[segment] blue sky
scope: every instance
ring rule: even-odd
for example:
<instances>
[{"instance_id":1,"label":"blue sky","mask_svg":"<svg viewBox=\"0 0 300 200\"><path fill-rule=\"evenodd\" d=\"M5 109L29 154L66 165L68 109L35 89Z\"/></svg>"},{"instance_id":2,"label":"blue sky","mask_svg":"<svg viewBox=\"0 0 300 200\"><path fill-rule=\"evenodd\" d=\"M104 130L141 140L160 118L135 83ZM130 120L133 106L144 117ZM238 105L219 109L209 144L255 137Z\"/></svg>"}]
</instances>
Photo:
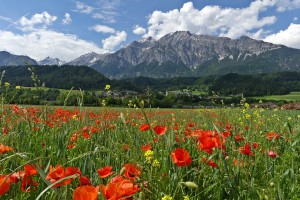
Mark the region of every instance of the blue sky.
<instances>
[{"instance_id":1,"label":"blue sky","mask_svg":"<svg viewBox=\"0 0 300 200\"><path fill-rule=\"evenodd\" d=\"M106 53L115 51L135 40L150 36L157 39L168 33L180 30L189 31L196 34L204 34L228 37L234 39L244 35L254 38L291 47L300 49L300 0L192 0L188 1L182 0L42 0L0 0L0 50L4 50L17 55L27 55L39 61L47 56L56 57L65 61L69 61L89 52Z\"/></svg>"}]
</instances>

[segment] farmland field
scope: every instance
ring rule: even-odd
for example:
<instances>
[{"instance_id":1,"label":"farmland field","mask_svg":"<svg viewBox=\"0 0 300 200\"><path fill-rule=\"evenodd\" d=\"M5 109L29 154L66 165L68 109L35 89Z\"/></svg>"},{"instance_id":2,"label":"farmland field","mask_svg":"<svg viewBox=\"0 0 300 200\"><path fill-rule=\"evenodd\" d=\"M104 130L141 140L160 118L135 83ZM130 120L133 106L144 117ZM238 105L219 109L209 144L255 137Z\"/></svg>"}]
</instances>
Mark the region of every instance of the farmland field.
<instances>
[{"instance_id":1,"label":"farmland field","mask_svg":"<svg viewBox=\"0 0 300 200\"><path fill-rule=\"evenodd\" d=\"M61 93L63 94L67 94L70 93L70 95L80 95L82 91L83 92L86 90L79 91L81 90L75 90L70 88L70 90L63 89L51 88L47 87L43 87L43 89L48 90L57 90ZM86 92L95 92L95 94L99 95L103 93L103 90L94 90L96 91L91 90ZM36 90L36 87L23 87L21 88L27 89Z\"/></svg>"},{"instance_id":2,"label":"farmland field","mask_svg":"<svg viewBox=\"0 0 300 200\"><path fill-rule=\"evenodd\" d=\"M242 108L229 109L225 108L211 110L205 109L198 110L138 109L131 108L113 109L108 107L98 108L25 107L17 105L2 106L0 115L2 134L0 141L0 199L87 199L154 199L171 200L184 199L298 199L300 191L299 177L300 163L300 122L300 113L296 111L278 110L270 110L259 108L251 108L244 102Z\"/></svg>"},{"instance_id":3,"label":"farmland field","mask_svg":"<svg viewBox=\"0 0 300 200\"><path fill-rule=\"evenodd\" d=\"M256 97L252 97L253 99L262 100L274 100L278 101L280 100L291 101L295 101L300 102L300 92L290 92L289 94L285 95L274 95L268 96Z\"/></svg>"}]
</instances>

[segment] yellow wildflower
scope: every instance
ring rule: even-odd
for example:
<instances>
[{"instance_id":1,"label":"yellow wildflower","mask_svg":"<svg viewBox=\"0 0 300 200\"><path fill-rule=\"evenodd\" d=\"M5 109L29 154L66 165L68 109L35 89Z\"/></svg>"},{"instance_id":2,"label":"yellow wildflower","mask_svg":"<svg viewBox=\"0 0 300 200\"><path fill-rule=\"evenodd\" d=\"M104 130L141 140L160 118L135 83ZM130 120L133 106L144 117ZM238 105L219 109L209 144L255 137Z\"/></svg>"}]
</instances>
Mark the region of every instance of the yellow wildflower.
<instances>
[{"instance_id":1,"label":"yellow wildflower","mask_svg":"<svg viewBox=\"0 0 300 200\"><path fill-rule=\"evenodd\" d=\"M144 153L144 157L145 156L147 161L148 161L150 164L153 159L154 153L152 150L148 150Z\"/></svg>"},{"instance_id":2,"label":"yellow wildflower","mask_svg":"<svg viewBox=\"0 0 300 200\"><path fill-rule=\"evenodd\" d=\"M108 83L105 87L105 90L110 90L111 87Z\"/></svg>"},{"instance_id":3,"label":"yellow wildflower","mask_svg":"<svg viewBox=\"0 0 300 200\"><path fill-rule=\"evenodd\" d=\"M162 200L173 200L173 198L171 196L167 195L163 197L162 196Z\"/></svg>"},{"instance_id":4,"label":"yellow wildflower","mask_svg":"<svg viewBox=\"0 0 300 200\"><path fill-rule=\"evenodd\" d=\"M155 167L160 167L160 164L158 160L156 159L152 162L152 166Z\"/></svg>"},{"instance_id":5,"label":"yellow wildflower","mask_svg":"<svg viewBox=\"0 0 300 200\"><path fill-rule=\"evenodd\" d=\"M189 196L185 196L183 197L184 199L182 200L190 200Z\"/></svg>"}]
</instances>

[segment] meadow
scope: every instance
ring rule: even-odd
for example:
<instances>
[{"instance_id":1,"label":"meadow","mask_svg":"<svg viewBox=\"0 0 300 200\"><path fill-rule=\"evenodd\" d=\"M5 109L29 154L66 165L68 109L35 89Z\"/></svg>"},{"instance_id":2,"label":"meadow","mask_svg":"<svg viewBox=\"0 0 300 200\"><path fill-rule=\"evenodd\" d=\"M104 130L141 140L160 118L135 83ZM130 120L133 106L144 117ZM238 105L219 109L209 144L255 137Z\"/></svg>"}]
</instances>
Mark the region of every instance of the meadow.
<instances>
[{"instance_id":1,"label":"meadow","mask_svg":"<svg viewBox=\"0 0 300 200\"><path fill-rule=\"evenodd\" d=\"M0 124L2 132L0 143L0 199L71 199L78 200L154 199L170 200L227 199L299 199L300 189L299 181L300 159L300 112L277 109L271 110L260 108L252 108L245 102L238 108L202 109L144 109L141 101L139 108L115 109L104 106L100 108L88 108L82 107L74 108L41 106L37 107L13 105L1 105Z\"/></svg>"},{"instance_id":2,"label":"meadow","mask_svg":"<svg viewBox=\"0 0 300 200\"><path fill-rule=\"evenodd\" d=\"M296 92L297 91L293 92L288 93L290 94L282 95L274 95L266 96L256 97L252 97L253 99L262 100L273 100L278 101L282 100L287 101L291 101L300 102L300 92Z\"/></svg>"}]
</instances>

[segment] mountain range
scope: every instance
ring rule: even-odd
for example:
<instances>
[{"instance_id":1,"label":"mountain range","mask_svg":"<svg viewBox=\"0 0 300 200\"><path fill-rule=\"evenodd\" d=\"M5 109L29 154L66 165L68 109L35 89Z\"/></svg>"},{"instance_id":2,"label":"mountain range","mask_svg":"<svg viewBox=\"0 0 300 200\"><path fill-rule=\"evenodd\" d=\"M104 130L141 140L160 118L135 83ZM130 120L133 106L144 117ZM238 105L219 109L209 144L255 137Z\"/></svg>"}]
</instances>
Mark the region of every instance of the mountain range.
<instances>
[{"instance_id":1,"label":"mountain range","mask_svg":"<svg viewBox=\"0 0 300 200\"><path fill-rule=\"evenodd\" d=\"M63 63L57 59L46 58L45 60L38 62L25 56L19 56L12 55L7 52L0 52L0 66L17 65L22 64L25 60L33 65L37 64L42 65L60 65L64 64L82 66L88 66L110 78L124 78L142 76L160 78L186 76L204 76L217 74L238 73L243 74L262 73L266 73L282 71L300 71L300 50L287 47L283 45L278 45L258 40L243 36L238 39L232 39L231 38L192 34L187 31L179 31L170 33L157 40L150 37L135 41L128 45L113 53L107 54L98 54L93 52L88 54L83 55L68 63Z\"/></svg>"},{"instance_id":2,"label":"mountain range","mask_svg":"<svg viewBox=\"0 0 300 200\"><path fill-rule=\"evenodd\" d=\"M52 58L48 56L48 57L45 58L45 59L38 61L37 60L38 65L56 65L60 66L66 64L66 62L64 61L62 61L57 58Z\"/></svg>"}]
</instances>

